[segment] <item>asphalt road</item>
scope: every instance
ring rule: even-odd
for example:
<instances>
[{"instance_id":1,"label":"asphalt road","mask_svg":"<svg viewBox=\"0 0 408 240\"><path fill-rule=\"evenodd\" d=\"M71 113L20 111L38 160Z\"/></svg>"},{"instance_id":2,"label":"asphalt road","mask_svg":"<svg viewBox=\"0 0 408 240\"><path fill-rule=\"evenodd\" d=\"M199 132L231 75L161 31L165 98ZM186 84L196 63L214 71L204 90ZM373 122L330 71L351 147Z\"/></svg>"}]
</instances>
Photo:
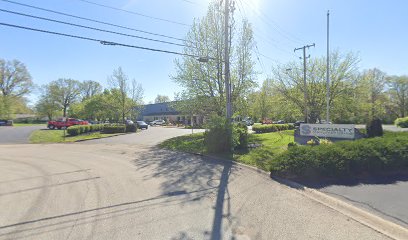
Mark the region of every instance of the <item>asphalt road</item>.
<instances>
[{"instance_id":1,"label":"asphalt road","mask_svg":"<svg viewBox=\"0 0 408 240\"><path fill-rule=\"evenodd\" d=\"M317 184L309 184L310 187L314 187L320 191L328 194L350 203L356 206L367 210L383 218L408 228L408 174L396 174L396 175L366 178L362 180L354 180L340 181L333 183L329 183L322 181Z\"/></svg>"},{"instance_id":2,"label":"asphalt road","mask_svg":"<svg viewBox=\"0 0 408 240\"><path fill-rule=\"evenodd\" d=\"M0 144L20 144L29 143L29 137L31 133L35 130L42 129L46 128L45 124L44 126L27 126L17 127L1 126L0 129Z\"/></svg>"},{"instance_id":3,"label":"asphalt road","mask_svg":"<svg viewBox=\"0 0 408 240\"><path fill-rule=\"evenodd\" d=\"M164 138L159 133L170 135L179 133L177 129L151 129L139 133L127 135L121 143L115 141L120 138L111 138L111 143L91 142L65 144L5 145L0 146L0 239L133 239L213 239L370 239L370 240L389 238L307 197L296 190L274 181L266 175L258 173L254 170L235 165L229 162L157 149L154 145ZM131 137L140 138L149 134L150 138L140 141L131 142Z\"/></svg>"}]
</instances>

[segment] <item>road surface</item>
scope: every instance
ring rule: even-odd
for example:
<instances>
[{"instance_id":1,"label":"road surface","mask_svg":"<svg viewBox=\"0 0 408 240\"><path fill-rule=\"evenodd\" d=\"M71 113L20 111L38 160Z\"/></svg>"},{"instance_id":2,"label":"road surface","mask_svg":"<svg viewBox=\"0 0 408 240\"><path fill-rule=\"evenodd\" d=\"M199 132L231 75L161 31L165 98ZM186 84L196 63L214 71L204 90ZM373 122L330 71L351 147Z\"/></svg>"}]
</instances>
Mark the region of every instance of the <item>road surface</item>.
<instances>
[{"instance_id":1,"label":"road surface","mask_svg":"<svg viewBox=\"0 0 408 240\"><path fill-rule=\"evenodd\" d=\"M43 126L25 126L19 127L1 126L0 129L0 144L20 144L29 143L29 137L32 132L39 129L43 129L47 127L45 125Z\"/></svg>"},{"instance_id":2,"label":"road surface","mask_svg":"<svg viewBox=\"0 0 408 240\"><path fill-rule=\"evenodd\" d=\"M254 170L223 161L158 149L154 146L158 140L153 137L131 143L129 138L120 143L89 142L66 144L0 145L0 204L2 208L0 216L0 239L96 239L100 240L125 239L209 239L213 240L224 239L386 239L389 238L309 198L295 190L272 180L266 175L258 173ZM159 129L128 135L136 138L148 133L157 137ZM170 130L164 130L168 135Z\"/></svg>"}]
</instances>

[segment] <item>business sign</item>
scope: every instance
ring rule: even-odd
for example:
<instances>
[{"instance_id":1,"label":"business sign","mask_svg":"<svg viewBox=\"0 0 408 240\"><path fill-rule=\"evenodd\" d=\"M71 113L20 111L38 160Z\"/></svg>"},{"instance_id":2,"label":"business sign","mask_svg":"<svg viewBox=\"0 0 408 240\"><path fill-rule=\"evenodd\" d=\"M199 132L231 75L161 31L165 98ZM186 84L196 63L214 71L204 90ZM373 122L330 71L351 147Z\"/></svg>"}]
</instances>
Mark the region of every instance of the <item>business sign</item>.
<instances>
[{"instance_id":1,"label":"business sign","mask_svg":"<svg viewBox=\"0 0 408 240\"><path fill-rule=\"evenodd\" d=\"M333 138L354 139L355 137L355 126L352 124L301 124L300 127L300 135L303 136L311 136L325 138Z\"/></svg>"}]
</instances>

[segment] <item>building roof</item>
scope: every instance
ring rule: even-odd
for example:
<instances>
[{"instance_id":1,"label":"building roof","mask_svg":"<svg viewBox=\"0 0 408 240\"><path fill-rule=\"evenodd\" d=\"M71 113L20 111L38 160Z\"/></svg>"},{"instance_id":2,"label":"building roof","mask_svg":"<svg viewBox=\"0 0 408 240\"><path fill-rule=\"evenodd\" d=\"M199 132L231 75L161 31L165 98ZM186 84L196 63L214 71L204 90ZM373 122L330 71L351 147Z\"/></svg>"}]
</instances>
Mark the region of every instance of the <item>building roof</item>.
<instances>
[{"instance_id":1,"label":"building roof","mask_svg":"<svg viewBox=\"0 0 408 240\"><path fill-rule=\"evenodd\" d=\"M149 116L168 115L177 115L181 113L179 112L170 106L172 102L163 102L165 103L148 104L143 106L143 108L141 112L141 116Z\"/></svg>"}]
</instances>

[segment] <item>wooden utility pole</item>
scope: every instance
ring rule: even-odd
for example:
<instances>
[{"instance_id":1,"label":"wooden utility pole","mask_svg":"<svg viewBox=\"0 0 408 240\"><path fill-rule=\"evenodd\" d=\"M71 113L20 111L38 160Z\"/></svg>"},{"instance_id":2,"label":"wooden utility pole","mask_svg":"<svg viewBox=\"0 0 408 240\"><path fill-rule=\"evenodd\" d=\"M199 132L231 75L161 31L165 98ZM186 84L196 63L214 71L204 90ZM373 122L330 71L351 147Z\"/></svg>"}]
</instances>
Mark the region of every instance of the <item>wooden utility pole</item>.
<instances>
[{"instance_id":1,"label":"wooden utility pole","mask_svg":"<svg viewBox=\"0 0 408 240\"><path fill-rule=\"evenodd\" d=\"M306 48L315 47L315 46L314 42L313 44L304 46L299 48L295 48L294 51L295 52L298 50L303 50L303 55L304 75L303 79L304 85L304 101L305 105L304 112L305 122L308 123L309 116L308 107L308 93L307 89L306 72L307 68L306 67L306 60L311 56L306 57Z\"/></svg>"}]
</instances>

